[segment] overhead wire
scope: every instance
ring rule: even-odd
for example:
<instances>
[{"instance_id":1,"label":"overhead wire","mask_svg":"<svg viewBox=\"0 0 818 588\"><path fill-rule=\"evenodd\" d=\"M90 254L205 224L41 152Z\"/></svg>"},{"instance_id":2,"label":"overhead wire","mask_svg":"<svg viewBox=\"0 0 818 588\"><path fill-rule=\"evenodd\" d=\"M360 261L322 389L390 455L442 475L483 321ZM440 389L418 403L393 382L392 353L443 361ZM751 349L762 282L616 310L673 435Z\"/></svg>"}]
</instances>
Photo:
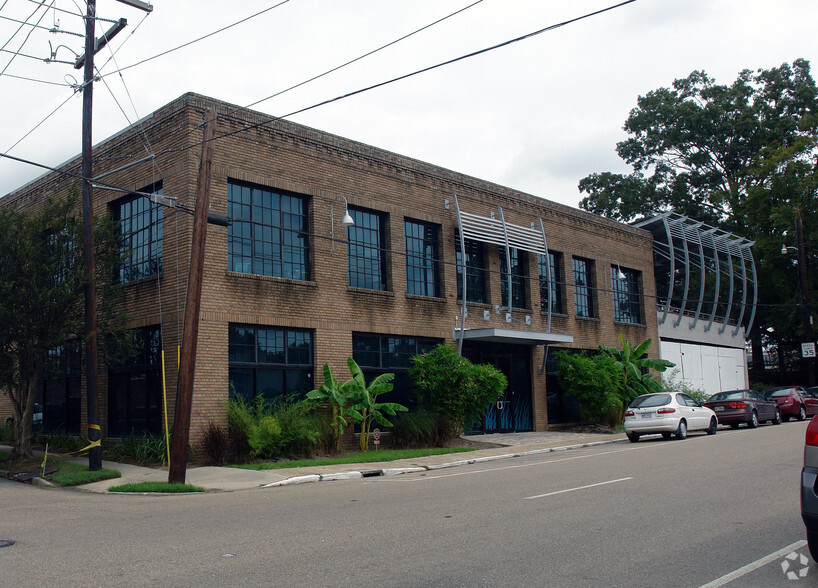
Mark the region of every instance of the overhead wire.
<instances>
[{"instance_id":1,"label":"overhead wire","mask_svg":"<svg viewBox=\"0 0 818 588\"><path fill-rule=\"evenodd\" d=\"M7 52L6 48L21 30L25 25L32 26L27 22L38 12L41 7L45 7L46 9L40 17L36 24L39 25L39 24L48 12L48 7L43 3L37 5L37 7L29 16L24 23L19 26L17 30L13 33L9 40L0 47L0 51ZM19 52L25 45L35 28L31 28L25 38L16 52L12 52L14 55L0 72L0 76L2 76L10 66ZM55 0L52 0L50 7L53 7Z\"/></svg>"}]
</instances>

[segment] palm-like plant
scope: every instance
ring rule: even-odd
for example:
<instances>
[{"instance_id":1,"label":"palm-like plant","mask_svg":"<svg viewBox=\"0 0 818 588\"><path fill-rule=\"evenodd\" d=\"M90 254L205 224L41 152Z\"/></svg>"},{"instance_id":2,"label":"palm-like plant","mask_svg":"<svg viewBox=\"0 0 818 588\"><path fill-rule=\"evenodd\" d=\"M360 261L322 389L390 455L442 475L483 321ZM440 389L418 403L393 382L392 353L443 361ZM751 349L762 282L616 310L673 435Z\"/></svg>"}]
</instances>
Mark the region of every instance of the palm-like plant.
<instances>
[{"instance_id":1,"label":"palm-like plant","mask_svg":"<svg viewBox=\"0 0 818 588\"><path fill-rule=\"evenodd\" d=\"M395 378L393 373L379 374L367 387L363 372L351 356L347 362L355 383L353 400L354 404L351 408L352 417L361 424L360 450L368 452L369 436L370 429L373 421L385 427L391 427L392 423L385 416L395 416L397 412L404 412L409 409L398 403L380 403L376 401L378 396L393 389L391 381Z\"/></svg>"},{"instance_id":2,"label":"palm-like plant","mask_svg":"<svg viewBox=\"0 0 818 588\"><path fill-rule=\"evenodd\" d=\"M662 388L661 382L654 379L647 370L654 370L662 373L667 369L676 365L672 362L658 358L643 357L653 341L649 339L634 347L621 333L620 338L623 346L622 350L600 344L600 350L612 357L623 372L623 377L620 382L620 395L625 403L628 403L639 395L655 392L660 392Z\"/></svg>"},{"instance_id":3,"label":"palm-like plant","mask_svg":"<svg viewBox=\"0 0 818 588\"><path fill-rule=\"evenodd\" d=\"M348 405L358 394L358 383L353 379L341 384L335 379L331 369L328 364L324 364L323 369L324 383L318 388L307 393L306 398L330 405L332 413L331 429L333 434L334 451L338 452L340 448L340 440L346 427L349 423L349 419L355 418L356 412Z\"/></svg>"}]
</instances>

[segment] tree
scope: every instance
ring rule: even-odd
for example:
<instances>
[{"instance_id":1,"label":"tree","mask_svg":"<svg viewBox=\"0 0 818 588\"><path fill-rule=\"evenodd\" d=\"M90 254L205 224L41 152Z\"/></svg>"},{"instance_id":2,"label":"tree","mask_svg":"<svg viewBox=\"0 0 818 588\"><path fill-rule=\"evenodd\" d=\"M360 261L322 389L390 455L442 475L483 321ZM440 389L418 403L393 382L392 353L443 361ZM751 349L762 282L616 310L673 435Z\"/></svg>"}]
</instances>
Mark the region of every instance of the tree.
<instances>
[{"instance_id":1,"label":"tree","mask_svg":"<svg viewBox=\"0 0 818 588\"><path fill-rule=\"evenodd\" d=\"M612 356L604 354L590 355L584 351L576 354L562 349L557 355L559 366L557 376L561 385L567 394L576 396L579 406L582 424L603 424L616 425L621 423L624 401L620 394L621 389L620 382L623 375Z\"/></svg>"},{"instance_id":2,"label":"tree","mask_svg":"<svg viewBox=\"0 0 818 588\"><path fill-rule=\"evenodd\" d=\"M9 398L13 410L15 439L12 457L31 457L31 432L35 393L49 352L71 340L83 336L83 307L85 279L82 261L82 236L76 212L76 195L63 199L48 199L41 210L36 212L15 209L11 206L0 206L0 386ZM114 264L119 258L113 227L108 220L97 222L97 277L103 290L110 283ZM106 291L109 295L101 308L100 332L111 329L121 336L123 332L124 316L115 294Z\"/></svg>"},{"instance_id":3,"label":"tree","mask_svg":"<svg viewBox=\"0 0 818 588\"><path fill-rule=\"evenodd\" d=\"M474 365L467 359L459 356L450 345L441 344L425 354L413 356L409 373L415 385L415 392L421 404L433 411L448 418L458 430L462 430L478 422L491 402L495 402L503 393L507 386L507 380L504 374L491 365Z\"/></svg>"},{"instance_id":4,"label":"tree","mask_svg":"<svg viewBox=\"0 0 818 588\"><path fill-rule=\"evenodd\" d=\"M600 351L613 359L622 376L618 379L619 395L626 404L640 395L662 391L661 382L654 379L649 370L663 372L676 364L664 359L646 357L645 355L652 342L650 338L635 347L620 334L620 339L623 346L622 350L600 344Z\"/></svg>"},{"instance_id":5,"label":"tree","mask_svg":"<svg viewBox=\"0 0 818 588\"><path fill-rule=\"evenodd\" d=\"M393 373L379 374L367 387L363 373L357 363L350 357L347 362L357 389L354 394L354 404L351 408L354 413L354 418L361 424L360 451L368 451L369 441L369 434L372 422L376 422L386 427L391 427L392 423L385 416L394 416L399 412L409 411L406 407L397 403L391 403L377 402L377 396L390 391L394 388L391 382L395 377Z\"/></svg>"},{"instance_id":6,"label":"tree","mask_svg":"<svg viewBox=\"0 0 818 588\"><path fill-rule=\"evenodd\" d=\"M324 383L318 388L307 393L306 398L321 404L329 404L331 411L331 428L333 436L333 445L336 452L340 450L340 440L346 427L353 416L350 405L355 394L357 384L353 378L342 384L335 378L328 364L324 364L323 369Z\"/></svg>"},{"instance_id":7,"label":"tree","mask_svg":"<svg viewBox=\"0 0 818 588\"><path fill-rule=\"evenodd\" d=\"M695 71L686 78L674 80L671 88L660 88L638 98L623 127L630 137L617 144L617 152L633 169L631 174L594 173L579 181L579 190L587 195L579 205L585 210L625 222L660 211L672 211L721 228L755 242L753 250L759 277L759 304L752 336L759 342L762 334L780 341L797 339L801 322L797 272L792 257L781 254L781 244L794 245L794 220L797 209L802 214L809 265L818 262L818 99L818 91L807 60L799 59L768 70L742 71L731 85L719 85L703 71ZM818 277L810 271L809 283L810 301L814 306Z\"/></svg>"}]
</instances>

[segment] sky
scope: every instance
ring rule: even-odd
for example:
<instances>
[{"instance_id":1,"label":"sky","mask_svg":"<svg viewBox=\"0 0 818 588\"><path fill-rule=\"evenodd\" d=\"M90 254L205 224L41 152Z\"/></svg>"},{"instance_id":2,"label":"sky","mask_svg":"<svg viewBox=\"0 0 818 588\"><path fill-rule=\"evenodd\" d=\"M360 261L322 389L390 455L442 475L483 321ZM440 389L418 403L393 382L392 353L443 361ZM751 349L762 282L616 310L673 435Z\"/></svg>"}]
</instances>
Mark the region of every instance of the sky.
<instances>
[{"instance_id":1,"label":"sky","mask_svg":"<svg viewBox=\"0 0 818 588\"><path fill-rule=\"evenodd\" d=\"M638 97L701 69L720 83L731 84L742 69L769 69L804 57L818 67L818 46L814 35L818 6L815 0L640 0L477 56L289 117L292 121L577 208L581 197L576 184L594 171L629 172L614 150L617 142L626 138L622 126ZM189 91L246 107L396 40L457 11L461 12L355 63L252 107L266 114L280 116L612 6L616 0L252 0L153 0L150 14L114 0L97 0L97 17L114 20L125 17L129 25L94 57L102 78L94 86L93 138L96 144ZM82 0L0 0L0 153L55 167L79 154L81 146L81 93L74 91L83 74L69 63L85 48ZM0 157L0 196L45 173L39 168ZM262 13L201 41L194 40L257 13ZM97 22L97 38L111 23ZM16 21L39 24L39 29Z\"/></svg>"}]
</instances>

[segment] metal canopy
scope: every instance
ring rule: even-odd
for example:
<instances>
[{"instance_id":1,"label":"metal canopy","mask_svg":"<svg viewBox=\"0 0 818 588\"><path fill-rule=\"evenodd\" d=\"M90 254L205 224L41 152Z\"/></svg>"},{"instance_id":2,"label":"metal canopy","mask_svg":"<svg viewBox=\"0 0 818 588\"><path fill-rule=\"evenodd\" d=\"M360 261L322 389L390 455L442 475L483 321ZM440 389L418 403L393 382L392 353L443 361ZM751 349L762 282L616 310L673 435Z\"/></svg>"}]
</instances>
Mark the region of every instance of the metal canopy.
<instances>
[{"instance_id":1,"label":"metal canopy","mask_svg":"<svg viewBox=\"0 0 818 588\"><path fill-rule=\"evenodd\" d=\"M662 213L634 223L633 225L651 231L654 237L654 263L657 282L657 307L663 311L658 323L664 324L669 311L679 312L673 326L678 327L684 314L693 317L690 329L694 329L699 320L706 320L705 332L709 331L715 321L721 323L719 334L724 333L730 323L735 325L731 336L737 336L743 325L749 333L754 320L758 293L758 279L751 248L754 243L725 231L674 213ZM698 298L690 300L691 279L696 279L696 273L699 281ZM727 300L723 300L722 275L727 277ZM741 301L737 311L734 307L736 290L740 290ZM660 292L659 280L667 280L667 293ZM751 285L753 290L752 302L748 304L747 295ZM751 310L745 326L744 321L748 305ZM709 296L705 284L711 285Z\"/></svg>"},{"instance_id":2,"label":"metal canopy","mask_svg":"<svg viewBox=\"0 0 818 588\"><path fill-rule=\"evenodd\" d=\"M525 331L512 329L494 328L485 328L481 329L467 329L463 331L456 330L454 336L456 340L464 340L488 342L530 345L565 344L573 343L573 336L565 334L550 333L533 331Z\"/></svg>"}]
</instances>

